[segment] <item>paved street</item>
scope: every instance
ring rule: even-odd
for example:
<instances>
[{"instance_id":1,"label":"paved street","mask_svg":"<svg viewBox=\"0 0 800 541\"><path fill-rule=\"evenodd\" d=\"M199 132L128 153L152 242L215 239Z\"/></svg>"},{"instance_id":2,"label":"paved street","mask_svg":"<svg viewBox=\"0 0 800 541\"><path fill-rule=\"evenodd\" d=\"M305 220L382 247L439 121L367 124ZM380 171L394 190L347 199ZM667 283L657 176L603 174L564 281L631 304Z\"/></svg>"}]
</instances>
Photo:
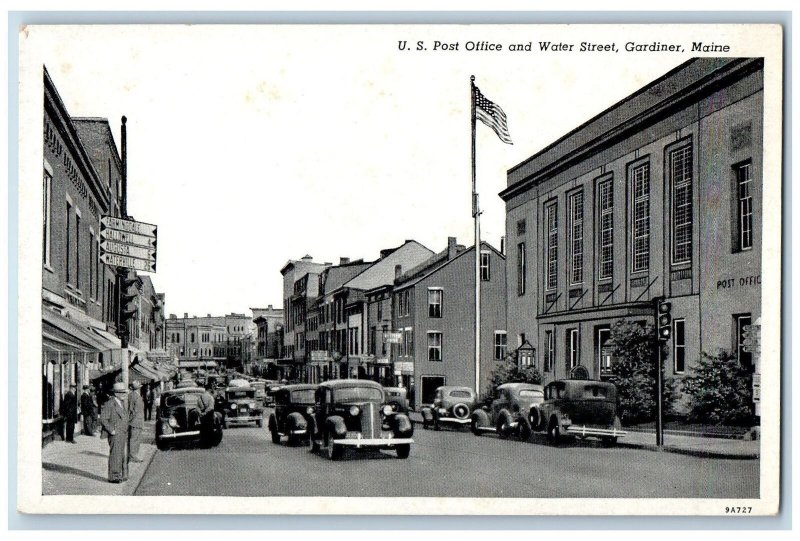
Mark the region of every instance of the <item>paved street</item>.
<instances>
[{"instance_id":1,"label":"paved street","mask_svg":"<svg viewBox=\"0 0 800 541\"><path fill-rule=\"evenodd\" d=\"M556 448L536 439L528 443L500 440L492 435L476 437L467 431L427 431L417 425L410 459L398 460L391 452L349 453L342 460L332 463L321 454L313 454L306 448L293 448L271 444L267 428L242 427L225 430L223 442L215 449L175 449L157 452L135 495L295 496L370 496L531 497L669 497L735 498L758 497L758 460L710 459L636 449L607 449L589 442L565 444Z\"/></svg>"}]
</instances>

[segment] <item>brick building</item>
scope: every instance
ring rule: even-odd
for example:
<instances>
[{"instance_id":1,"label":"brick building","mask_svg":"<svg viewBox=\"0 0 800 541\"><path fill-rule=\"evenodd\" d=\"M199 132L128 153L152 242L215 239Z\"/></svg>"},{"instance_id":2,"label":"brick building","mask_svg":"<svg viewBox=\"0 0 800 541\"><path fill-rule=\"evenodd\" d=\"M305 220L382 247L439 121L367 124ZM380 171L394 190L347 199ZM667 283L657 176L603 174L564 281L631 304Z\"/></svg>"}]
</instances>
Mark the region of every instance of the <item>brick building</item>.
<instances>
[{"instance_id":1,"label":"brick building","mask_svg":"<svg viewBox=\"0 0 800 541\"><path fill-rule=\"evenodd\" d=\"M516 346L526 339L537 349L536 361L547 380L565 376L572 366L585 365L593 378L602 378L612 367L609 345L611 325L620 319L654 323L653 297L665 296L672 304L673 325L666 368L668 377L682 378L702 352L714 352L720 347L736 353L743 364L751 364L751 355L742 348L744 328L760 316L763 59L699 58L688 61L614 105L508 171L508 187L500 194L507 207L506 228L508 243L508 331Z\"/></svg>"},{"instance_id":2,"label":"brick building","mask_svg":"<svg viewBox=\"0 0 800 541\"><path fill-rule=\"evenodd\" d=\"M475 248L458 245L454 237L450 237L446 249L397 277L393 285L393 328L400 336L400 342L393 346L393 363L395 371L401 371L404 386L413 390L411 397L415 404L432 404L435 389L442 385L475 386ZM505 256L486 242L481 242L481 321L480 388L476 391L481 395L486 394L494 364L506 358L506 289ZM370 294L381 296L376 289Z\"/></svg>"},{"instance_id":3,"label":"brick building","mask_svg":"<svg viewBox=\"0 0 800 541\"><path fill-rule=\"evenodd\" d=\"M271 379L278 379L277 368L277 360L282 356L283 322L283 310L270 305L266 308L251 308L254 323L256 327L256 332L254 360L260 373Z\"/></svg>"}]
</instances>

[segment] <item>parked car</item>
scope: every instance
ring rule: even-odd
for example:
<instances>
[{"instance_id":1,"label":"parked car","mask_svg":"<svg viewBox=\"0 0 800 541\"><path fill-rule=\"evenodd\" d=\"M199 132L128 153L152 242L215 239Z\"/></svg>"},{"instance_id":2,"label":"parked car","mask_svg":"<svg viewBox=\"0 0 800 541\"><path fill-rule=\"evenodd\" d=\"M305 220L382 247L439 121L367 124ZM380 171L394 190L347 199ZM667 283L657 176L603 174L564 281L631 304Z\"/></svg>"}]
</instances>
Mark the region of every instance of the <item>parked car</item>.
<instances>
[{"instance_id":1,"label":"parked car","mask_svg":"<svg viewBox=\"0 0 800 541\"><path fill-rule=\"evenodd\" d=\"M386 396L382 386L375 382L367 380L347 379L328 381L320 384L315 395L314 421L310 435L310 447L315 452L324 447L330 460L340 458L345 448L358 449L395 449L398 458L408 458L413 440L413 425L406 414L393 411L386 401Z\"/></svg>"},{"instance_id":2,"label":"parked car","mask_svg":"<svg viewBox=\"0 0 800 541\"><path fill-rule=\"evenodd\" d=\"M394 411L407 414L409 407L407 395L407 389L403 387L384 387L384 391L386 395L387 404L391 406Z\"/></svg>"},{"instance_id":3,"label":"parked car","mask_svg":"<svg viewBox=\"0 0 800 541\"><path fill-rule=\"evenodd\" d=\"M282 436L286 436L290 447L309 437L309 427L313 425L314 419L315 392L318 385L302 384L284 386L275 393L275 411L270 415L268 425L273 443L280 443Z\"/></svg>"},{"instance_id":4,"label":"parked car","mask_svg":"<svg viewBox=\"0 0 800 541\"><path fill-rule=\"evenodd\" d=\"M488 432L496 432L500 438L506 438L512 435L516 435L523 440L527 440L531 434L531 428L528 416L532 406L543 403L544 397L543 385L524 383L507 383L497 386L495 394L496 398L482 408L476 408L471 417L471 427L473 434L478 435Z\"/></svg>"},{"instance_id":5,"label":"parked car","mask_svg":"<svg viewBox=\"0 0 800 541\"><path fill-rule=\"evenodd\" d=\"M435 430L440 430L442 422L463 426L471 423L470 416L477 404L477 396L474 390L468 387L452 386L441 386L436 389L434 401L432 406L422 408L421 412L423 419L423 429L431 427Z\"/></svg>"},{"instance_id":6,"label":"parked car","mask_svg":"<svg viewBox=\"0 0 800 541\"><path fill-rule=\"evenodd\" d=\"M626 435L616 414L616 386L610 383L591 380L555 380L544 387L544 399L542 403L532 405L529 411L529 421L533 431L546 431L549 442L557 443L565 436L600 438L603 443L610 446L616 444L618 438Z\"/></svg>"},{"instance_id":7,"label":"parked car","mask_svg":"<svg viewBox=\"0 0 800 541\"><path fill-rule=\"evenodd\" d=\"M212 409L204 412L204 406L201 396L207 391L198 387L184 387L182 388L163 392L160 397L155 426L155 436L157 447L162 450L166 449L170 443L188 441L198 442L205 447L217 446L222 441L222 415Z\"/></svg>"},{"instance_id":8,"label":"parked car","mask_svg":"<svg viewBox=\"0 0 800 541\"><path fill-rule=\"evenodd\" d=\"M227 387L224 392L222 409L223 413L223 424L226 429L233 424L241 424L254 423L259 427L263 427L263 407L262 403L256 400L256 390L250 387Z\"/></svg>"},{"instance_id":9,"label":"parked car","mask_svg":"<svg viewBox=\"0 0 800 541\"><path fill-rule=\"evenodd\" d=\"M250 382L250 387L256 390L255 396L257 401L259 401L262 405L266 406L266 382L262 381L255 380Z\"/></svg>"}]
</instances>

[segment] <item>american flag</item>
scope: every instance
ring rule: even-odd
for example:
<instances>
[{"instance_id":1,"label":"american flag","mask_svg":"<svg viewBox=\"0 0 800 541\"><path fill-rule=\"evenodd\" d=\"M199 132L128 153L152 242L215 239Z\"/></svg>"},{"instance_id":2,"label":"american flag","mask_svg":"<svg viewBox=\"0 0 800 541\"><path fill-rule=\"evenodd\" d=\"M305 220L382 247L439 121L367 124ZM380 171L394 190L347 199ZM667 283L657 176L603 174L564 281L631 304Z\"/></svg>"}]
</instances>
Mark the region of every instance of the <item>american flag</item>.
<instances>
[{"instance_id":1,"label":"american flag","mask_svg":"<svg viewBox=\"0 0 800 541\"><path fill-rule=\"evenodd\" d=\"M493 130L504 143L513 144L508 129L507 118L501 107L484 97L477 86L473 86L475 95L476 117Z\"/></svg>"}]
</instances>

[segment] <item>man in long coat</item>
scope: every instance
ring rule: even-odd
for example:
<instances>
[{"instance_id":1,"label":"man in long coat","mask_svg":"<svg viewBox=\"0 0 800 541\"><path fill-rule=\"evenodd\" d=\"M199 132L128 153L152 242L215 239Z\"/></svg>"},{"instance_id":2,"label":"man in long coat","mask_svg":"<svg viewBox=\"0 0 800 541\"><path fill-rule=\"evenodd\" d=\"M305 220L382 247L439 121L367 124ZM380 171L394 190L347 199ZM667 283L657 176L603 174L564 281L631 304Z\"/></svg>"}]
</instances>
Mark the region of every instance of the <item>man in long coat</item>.
<instances>
[{"instance_id":1,"label":"man in long coat","mask_svg":"<svg viewBox=\"0 0 800 541\"><path fill-rule=\"evenodd\" d=\"M83 431L85 435L93 436L97 421L97 411L91 391L91 387L89 385L85 385L80 400L80 407L83 418Z\"/></svg>"},{"instance_id":2,"label":"man in long coat","mask_svg":"<svg viewBox=\"0 0 800 541\"><path fill-rule=\"evenodd\" d=\"M142 462L138 455L144 424L144 405L140 390L141 384L136 380L132 385L132 389L129 395L128 405L129 407L129 429L130 433L129 438L129 462Z\"/></svg>"},{"instance_id":3,"label":"man in long coat","mask_svg":"<svg viewBox=\"0 0 800 541\"><path fill-rule=\"evenodd\" d=\"M65 426L65 441L72 443L76 443L74 440L74 428L78 418L78 414L76 390L76 385L72 384L62 400L60 407L60 415L64 418Z\"/></svg>"},{"instance_id":4,"label":"man in long coat","mask_svg":"<svg viewBox=\"0 0 800 541\"><path fill-rule=\"evenodd\" d=\"M102 437L107 438L110 446L109 455L108 477L109 482L116 483L126 481L128 477L128 468L126 460L128 437L129 411L126 402L127 389L124 383L120 382L114 384L111 397L103 405L100 417L100 422L103 430Z\"/></svg>"}]
</instances>

